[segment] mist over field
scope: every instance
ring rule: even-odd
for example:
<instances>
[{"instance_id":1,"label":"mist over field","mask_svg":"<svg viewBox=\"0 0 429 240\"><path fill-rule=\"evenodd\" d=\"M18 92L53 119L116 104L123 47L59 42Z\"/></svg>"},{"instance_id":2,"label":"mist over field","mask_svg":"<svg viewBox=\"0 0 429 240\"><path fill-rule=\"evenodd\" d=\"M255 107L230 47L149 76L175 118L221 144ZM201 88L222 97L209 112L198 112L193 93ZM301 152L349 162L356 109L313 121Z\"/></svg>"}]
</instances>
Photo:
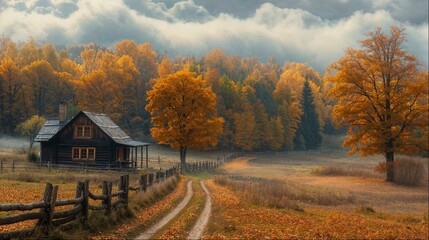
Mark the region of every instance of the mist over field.
<instances>
[{"instance_id":1,"label":"mist over field","mask_svg":"<svg viewBox=\"0 0 429 240\"><path fill-rule=\"evenodd\" d=\"M29 141L27 138L21 137L15 137L4 135L0 135L0 149L11 149L28 148L29 146Z\"/></svg>"}]
</instances>

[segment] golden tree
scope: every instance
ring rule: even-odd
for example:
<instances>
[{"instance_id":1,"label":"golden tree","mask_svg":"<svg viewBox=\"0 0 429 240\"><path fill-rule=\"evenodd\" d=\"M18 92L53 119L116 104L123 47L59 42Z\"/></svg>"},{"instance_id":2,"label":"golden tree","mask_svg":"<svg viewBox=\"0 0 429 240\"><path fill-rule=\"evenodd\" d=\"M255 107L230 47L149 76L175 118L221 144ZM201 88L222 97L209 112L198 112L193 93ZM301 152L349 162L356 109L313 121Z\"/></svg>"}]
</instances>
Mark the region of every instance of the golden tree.
<instances>
[{"instance_id":1,"label":"golden tree","mask_svg":"<svg viewBox=\"0 0 429 240\"><path fill-rule=\"evenodd\" d=\"M34 143L34 139L42 127L46 120L45 118L37 115L35 115L18 125L16 131L25 136L29 136L30 143L29 148L32 149Z\"/></svg>"},{"instance_id":2,"label":"golden tree","mask_svg":"<svg viewBox=\"0 0 429 240\"><path fill-rule=\"evenodd\" d=\"M410 55L402 48L402 44L405 40L404 28L392 27L389 35L385 33L379 28L368 34L368 38L361 41L362 50L348 49L345 56L328 68L329 80L334 84L329 93L338 102L334 109L334 118L341 125L347 126L349 138L344 142L344 146L351 147L350 155L358 151L362 155L384 154L387 165L387 181L394 181L394 153L416 153L421 144L427 144L427 138L420 136L428 130L428 74L427 69L423 70L419 69L418 62L414 56Z\"/></svg>"},{"instance_id":3,"label":"golden tree","mask_svg":"<svg viewBox=\"0 0 429 240\"><path fill-rule=\"evenodd\" d=\"M151 132L152 136L161 144L169 144L172 148L180 150L180 159L182 164L186 164L186 153L187 149L208 149L216 146L218 142L217 137L222 131L223 118L217 117L216 102L216 96L210 88L206 86L201 76L196 76L195 73L185 69L158 79L152 89L148 93L146 110L151 114L151 121L153 125Z\"/></svg>"}]
</instances>

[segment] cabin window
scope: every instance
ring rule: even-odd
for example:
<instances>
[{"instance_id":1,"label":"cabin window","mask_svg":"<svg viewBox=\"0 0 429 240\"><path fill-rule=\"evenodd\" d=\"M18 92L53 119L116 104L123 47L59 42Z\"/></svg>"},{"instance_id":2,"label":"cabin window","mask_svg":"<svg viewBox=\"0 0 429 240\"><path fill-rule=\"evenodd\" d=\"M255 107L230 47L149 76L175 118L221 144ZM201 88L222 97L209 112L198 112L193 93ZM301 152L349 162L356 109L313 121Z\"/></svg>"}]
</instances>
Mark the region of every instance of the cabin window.
<instances>
[{"instance_id":1,"label":"cabin window","mask_svg":"<svg viewBox=\"0 0 429 240\"><path fill-rule=\"evenodd\" d=\"M76 126L75 134L75 138L88 139L90 139L92 136L91 126L87 126L79 125L80 126Z\"/></svg>"},{"instance_id":2,"label":"cabin window","mask_svg":"<svg viewBox=\"0 0 429 240\"><path fill-rule=\"evenodd\" d=\"M72 150L72 159L77 161L81 161L81 160L85 161L86 160L91 161L95 160L96 154L96 148L92 147L73 147Z\"/></svg>"}]
</instances>

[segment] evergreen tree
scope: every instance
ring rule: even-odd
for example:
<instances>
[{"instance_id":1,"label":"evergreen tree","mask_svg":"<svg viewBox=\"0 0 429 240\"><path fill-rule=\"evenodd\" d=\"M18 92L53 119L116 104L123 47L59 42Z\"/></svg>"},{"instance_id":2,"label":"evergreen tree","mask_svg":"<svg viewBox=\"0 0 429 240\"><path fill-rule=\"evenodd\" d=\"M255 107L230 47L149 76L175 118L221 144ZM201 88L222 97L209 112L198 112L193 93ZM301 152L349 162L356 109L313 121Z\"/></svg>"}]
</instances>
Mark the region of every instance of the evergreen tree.
<instances>
[{"instance_id":1,"label":"evergreen tree","mask_svg":"<svg viewBox=\"0 0 429 240\"><path fill-rule=\"evenodd\" d=\"M313 95L310 86L308 79L307 79L304 84L302 95L301 103L303 112L296 136L298 138L302 136L305 145L305 149L308 150L317 149L320 145L322 141L322 137L320 129L319 119L315 107ZM295 138L295 144L303 141ZM298 150L301 147L295 146Z\"/></svg>"}]
</instances>

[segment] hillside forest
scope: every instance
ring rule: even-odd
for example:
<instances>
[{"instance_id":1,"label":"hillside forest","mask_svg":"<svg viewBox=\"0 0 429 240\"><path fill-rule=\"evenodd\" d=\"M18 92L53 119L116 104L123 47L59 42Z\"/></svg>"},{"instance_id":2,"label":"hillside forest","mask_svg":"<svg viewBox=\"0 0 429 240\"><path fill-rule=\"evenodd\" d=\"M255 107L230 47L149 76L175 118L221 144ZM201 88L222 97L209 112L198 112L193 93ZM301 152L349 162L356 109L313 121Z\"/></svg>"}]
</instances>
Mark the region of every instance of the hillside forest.
<instances>
[{"instance_id":1,"label":"hillside forest","mask_svg":"<svg viewBox=\"0 0 429 240\"><path fill-rule=\"evenodd\" d=\"M291 62L279 63L273 56L264 62L252 57L229 56L220 49L213 49L200 58L190 56L170 58L166 52L160 53L154 50L149 42L140 44L130 40L118 41L112 49L92 44L61 47L50 44L39 44L31 38L24 43L17 43L4 36L0 40L0 132L11 135L16 134L16 129L19 124L35 115L57 119L59 103L63 101L67 102L69 118L80 110L105 113L134 138L149 140L151 123L149 113L145 110L147 103L147 94L161 77L186 69L203 78L205 84L215 93L217 114L224 119L222 134L218 137L220 149L252 151L305 150L320 148L322 141L332 135L345 134L345 128L336 128L332 116L334 101L326 96L332 86L321 73L304 63Z\"/></svg>"}]
</instances>

